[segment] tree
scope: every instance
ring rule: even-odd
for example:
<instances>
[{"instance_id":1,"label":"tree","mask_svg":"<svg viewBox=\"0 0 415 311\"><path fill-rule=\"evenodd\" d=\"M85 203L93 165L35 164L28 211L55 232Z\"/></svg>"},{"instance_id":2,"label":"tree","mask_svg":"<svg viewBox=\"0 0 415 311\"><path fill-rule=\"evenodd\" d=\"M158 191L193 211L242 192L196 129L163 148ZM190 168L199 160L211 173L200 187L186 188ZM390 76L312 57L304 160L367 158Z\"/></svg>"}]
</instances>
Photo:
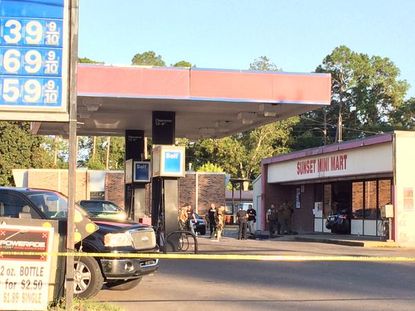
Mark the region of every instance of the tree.
<instances>
[{"instance_id":1,"label":"tree","mask_svg":"<svg viewBox=\"0 0 415 311\"><path fill-rule=\"evenodd\" d=\"M332 53L325 57L321 65L317 67L316 71L322 73L330 73L332 78L332 91L331 106L302 115L302 123L295 128L295 140L294 149L314 146L315 143L322 144L321 135L326 132L328 142L334 142L339 140L348 140L363 137L390 130L393 126L393 114L404 102L404 97L408 88L407 82L399 79L399 70L389 59L376 56L369 56L365 54L353 52L347 46L341 46L334 49ZM316 128L322 131L315 130Z\"/></svg>"},{"instance_id":2,"label":"tree","mask_svg":"<svg viewBox=\"0 0 415 311\"><path fill-rule=\"evenodd\" d=\"M290 134L294 124L298 123L298 118L294 117L284 121L279 121L248 131L220 139L204 139L191 144L187 144L187 154L197 170L201 167L208 163L212 163L220 167L226 172L230 174L234 177L242 178L251 180L257 177L260 172L261 159L289 151L290 139ZM250 66L250 70L275 70L279 68L266 57L262 56L254 61Z\"/></svg>"},{"instance_id":3,"label":"tree","mask_svg":"<svg viewBox=\"0 0 415 311\"><path fill-rule=\"evenodd\" d=\"M147 52L139 53L135 54L133 58L132 59L132 65L137 65L156 66L166 66L166 65L161 56L156 54L154 51L145 51Z\"/></svg>"},{"instance_id":4,"label":"tree","mask_svg":"<svg viewBox=\"0 0 415 311\"><path fill-rule=\"evenodd\" d=\"M52 167L53 158L51 154L46 151L43 147L43 137L30 134L30 124L26 122L11 122L1 121L0 126L0 185L13 185L12 169L18 169Z\"/></svg>"},{"instance_id":5,"label":"tree","mask_svg":"<svg viewBox=\"0 0 415 311\"><path fill-rule=\"evenodd\" d=\"M404 102L404 104L394 111L392 115L393 124L396 129L405 130L414 130L415 128L415 98L413 97Z\"/></svg>"},{"instance_id":6,"label":"tree","mask_svg":"<svg viewBox=\"0 0 415 311\"><path fill-rule=\"evenodd\" d=\"M204 163L202 166L201 165L197 171L200 172L213 172L220 173L224 172L222 168L219 166L210 162L206 162L208 163Z\"/></svg>"},{"instance_id":7,"label":"tree","mask_svg":"<svg viewBox=\"0 0 415 311\"><path fill-rule=\"evenodd\" d=\"M255 59L253 63L250 64L250 70L265 71L281 71L281 69L276 66L268 57L264 56L260 56L259 58Z\"/></svg>"},{"instance_id":8,"label":"tree","mask_svg":"<svg viewBox=\"0 0 415 311\"><path fill-rule=\"evenodd\" d=\"M176 67L187 67L185 68L189 67L188 68L194 67L190 62L183 60L181 61L180 61L176 63L173 65L171 66Z\"/></svg>"},{"instance_id":9,"label":"tree","mask_svg":"<svg viewBox=\"0 0 415 311\"><path fill-rule=\"evenodd\" d=\"M82 57L84 58L79 58L78 61L80 63L86 63L99 64L103 64L103 62L100 62L92 60L86 57Z\"/></svg>"}]
</instances>

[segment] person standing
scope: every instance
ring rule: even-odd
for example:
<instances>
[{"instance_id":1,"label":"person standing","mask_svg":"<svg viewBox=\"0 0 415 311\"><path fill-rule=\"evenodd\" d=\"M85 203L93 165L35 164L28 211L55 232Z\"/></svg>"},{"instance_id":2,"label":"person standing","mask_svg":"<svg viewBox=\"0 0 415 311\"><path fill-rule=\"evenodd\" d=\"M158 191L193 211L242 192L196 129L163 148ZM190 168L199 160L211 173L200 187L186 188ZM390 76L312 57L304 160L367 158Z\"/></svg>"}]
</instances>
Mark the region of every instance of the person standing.
<instances>
[{"instance_id":1,"label":"person standing","mask_svg":"<svg viewBox=\"0 0 415 311\"><path fill-rule=\"evenodd\" d=\"M236 215L239 226L238 235L238 240L242 240L246 239L247 226L247 222L248 216L247 211L243 210L242 206L241 205Z\"/></svg>"},{"instance_id":2,"label":"person standing","mask_svg":"<svg viewBox=\"0 0 415 311\"><path fill-rule=\"evenodd\" d=\"M219 206L221 207L217 208L215 221L216 225L216 239L213 241L220 241L220 239L222 235L222 231L224 230L224 215L225 207L223 206Z\"/></svg>"},{"instance_id":3,"label":"person standing","mask_svg":"<svg viewBox=\"0 0 415 311\"><path fill-rule=\"evenodd\" d=\"M210 237L213 238L214 238L216 229L216 208L214 203L211 203L210 208L208 212L208 219L210 231Z\"/></svg>"},{"instance_id":4,"label":"person standing","mask_svg":"<svg viewBox=\"0 0 415 311\"><path fill-rule=\"evenodd\" d=\"M287 200L285 200L279 207L278 216L279 214L279 221L281 229L281 233L284 234L291 234L291 219L293 210L292 209Z\"/></svg>"},{"instance_id":5,"label":"person standing","mask_svg":"<svg viewBox=\"0 0 415 311\"><path fill-rule=\"evenodd\" d=\"M267 220L269 227L269 235L271 239L277 230L277 234L280 234L279 220L278 213L277 209L274 204L271 204L271 205L267 212Z\"/></svg>"},{"instance_id":6,"label":"person standing","mask_svg":"<svg viewBox=\"0 0 415 311\"><path fill-rule=\"evenodd\" d=\"M178 222L179 226L179 230L183 231L186 230L187 230L187 220L188 216L187 211L187 206L186 206L179 208Z\"/></svg>"},{"instance_id":7,"label":"person standing","mask_svg":"<svg viewBox=\"0 0 415 311\"><path fill-rule=\"evenodd\" d=\"M255 229L254 231L254 227L256 220L256 212L252 205L251 204L247 211L248 217L248 229L250 234L253 235L254 235Z\"/></svg>"},{"instance_id":8,"label":"person standing","mask_svg":"<svg viewBox=\"0 0 415 311\"><path fill-rule=\"evenodd\" d=\"M188 205L187 208L187 230L191 232L195 236L194 225L196 222L196 218L192 207L190 206L192 205Z\"/></svg>"}]
</instances>

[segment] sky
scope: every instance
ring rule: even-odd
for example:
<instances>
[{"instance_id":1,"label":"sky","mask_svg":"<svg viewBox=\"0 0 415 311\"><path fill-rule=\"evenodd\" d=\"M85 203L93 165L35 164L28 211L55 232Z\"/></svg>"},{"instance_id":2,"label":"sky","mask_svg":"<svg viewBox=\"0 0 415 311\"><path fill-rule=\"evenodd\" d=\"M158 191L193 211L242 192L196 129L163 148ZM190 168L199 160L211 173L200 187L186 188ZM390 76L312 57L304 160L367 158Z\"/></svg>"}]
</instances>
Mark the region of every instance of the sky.
<instances>
[{"instance_id":1,"label":"sky","mask_svg":"<svg viewBox=\"0 0 415 311\"><path fill-rule=\"evenodd\" d=\"M151 50L162 57L168 66L183 59L200 68L230 69L245 70L259 57L266 56L278 67L287 72L313 72L320 63L338 46L345 45L354 51L372 56L388 57L401 71L400 79L405 80L411 85L406 98L415 97L415 1L410 0L152 0L80 0L79 20L79 56L115 65L130 65L135 54Z\"/></svg>"}]
</instances>

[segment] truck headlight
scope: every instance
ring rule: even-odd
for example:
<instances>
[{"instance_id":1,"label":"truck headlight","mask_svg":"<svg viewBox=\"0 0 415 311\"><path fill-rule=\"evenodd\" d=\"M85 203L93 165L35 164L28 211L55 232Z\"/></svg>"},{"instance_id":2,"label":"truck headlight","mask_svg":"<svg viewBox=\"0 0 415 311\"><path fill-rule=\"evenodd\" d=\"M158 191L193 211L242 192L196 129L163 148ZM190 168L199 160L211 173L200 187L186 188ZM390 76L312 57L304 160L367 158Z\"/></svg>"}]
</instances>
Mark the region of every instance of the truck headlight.
<instances>
[{"instance_id":1,"label":"truck headlight","mask_svg":"<svg viewBox=\"0 0 415 311\"><path fill-rule=\"evenodd\" d=\"M110 247L131 246L132 244L131 236L127 233L118 233L114 234L110 233L104 236L104 245L108 247Z\"/></svg>"}]
</instances>

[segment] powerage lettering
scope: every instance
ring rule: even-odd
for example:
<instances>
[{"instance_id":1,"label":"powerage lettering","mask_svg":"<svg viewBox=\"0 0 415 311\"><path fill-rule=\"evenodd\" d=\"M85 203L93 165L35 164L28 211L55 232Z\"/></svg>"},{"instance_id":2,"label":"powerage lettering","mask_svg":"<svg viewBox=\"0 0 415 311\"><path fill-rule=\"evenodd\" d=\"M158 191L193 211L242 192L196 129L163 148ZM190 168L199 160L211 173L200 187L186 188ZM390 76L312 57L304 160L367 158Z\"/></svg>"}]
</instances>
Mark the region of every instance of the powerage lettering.
<instances>
[{"instance_id":1,"label":"powerage lettering","mask_svg":"<svg viewBox=\"0 0 415 311\"><path fill-rule=\"evenodd\" d=\"M26 241L6 240L0 240L0 247L7 248L27 248L42 249L46 248L46 243L44 242Z\"/></svg>"}]
</instances>

